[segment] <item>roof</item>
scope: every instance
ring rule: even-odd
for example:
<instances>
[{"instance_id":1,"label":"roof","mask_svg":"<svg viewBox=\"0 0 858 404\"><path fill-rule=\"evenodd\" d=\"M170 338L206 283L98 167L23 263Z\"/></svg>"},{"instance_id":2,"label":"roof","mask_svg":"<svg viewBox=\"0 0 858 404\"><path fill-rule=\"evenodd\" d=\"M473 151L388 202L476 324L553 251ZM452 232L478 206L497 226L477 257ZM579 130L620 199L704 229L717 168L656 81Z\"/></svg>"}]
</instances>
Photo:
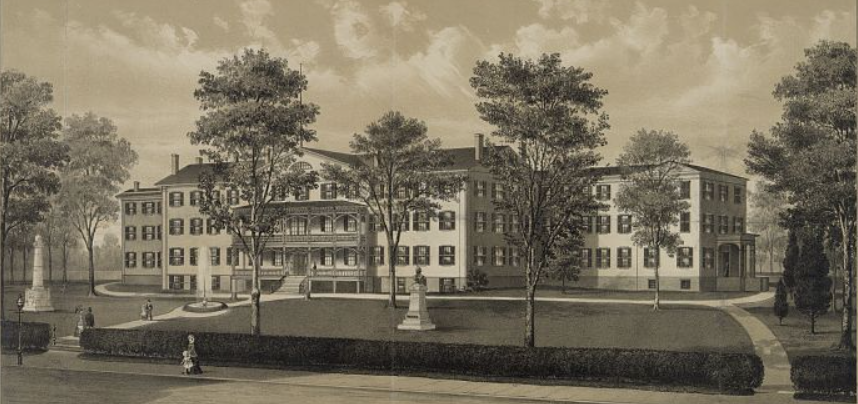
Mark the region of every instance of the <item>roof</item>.
<instances>
[{"instance_id":1,"label":"roof","mask_svg":"<svg viewBox=\"0 0 858 404\"><path fill-rule=\"evenodd\" d=\"M476 152L475 147L465 147L461 148L455 148L441 149L441 152L447 155L452 161L451 166L445 168L448 170L465 170L479 165L475 157ZM367 160L364 156L353 154L304 147L305 150L312 152L349 165L360 163ZM509 147L507 146L494 146L497 147Z\"/></svg>"},{"instance_id":2,"label":"roof","mask_svg":"<svg viewBox=\"0 0 858 404\"><path fill-rule=\"evenodd\" d=\"M136 195L156 192L160 192L160 188L154 187L149 187L147 188L139 188L136 190L132 188L124 191L117 195L116 196L117 198Z\"/></svg>"},{"instance_id":3,"label":"roof","mask_svg":"<svg viewBox=\"0 0 858 404\"><path fill-rule=\"evenodd\" d=\"M335 160L348 164L356 164L361 162L360 156L352 154L346 153L313 148L304 147L303 149L329 158Z\"/></svg>"},{"instance_id":4,"label":"roof","mask_svg":"<svg viewBox=\"0 0 858 404\"><path fill-rule=\"evenodd\" d=\"M601 167L594 167L590 169L590 172L601 177L607 176L622 175L625 170L629 168L626 167L614 166L605 166ZM724 175L744 180L747 180L747 178L701 166L690 164L684 164L684 166L697 171L720 175ZM635 168L641 168L644 166L639 166Z\"/></svg>"},{"instance_id":5,"label":"roof","mask_svg":"<svg viewBox=\"0 0 858 404\"><path fill-rule=\"evenodd\" d=\"M199 182L200 173L211 173L216 163L193 163L182 168L175 174L170 175L155 183L156 186L184 184L195 184Z\"/></svg>"},{"instance_id":6,"label":"roof","mask_svg":"<svg viewBox=\"0 0 858 404\"><path fill-rule=\"evenodd\" d=\"M282 208L288 211L294 210L301 211L327 211L350 210L364 208L366 205L359 203L343 200L316 200L312 201L276 201L268 204L269 207ZM241 210L248 209L250 205L240 205L235 208L235 210Z\"/></svg>"}]
</instances>

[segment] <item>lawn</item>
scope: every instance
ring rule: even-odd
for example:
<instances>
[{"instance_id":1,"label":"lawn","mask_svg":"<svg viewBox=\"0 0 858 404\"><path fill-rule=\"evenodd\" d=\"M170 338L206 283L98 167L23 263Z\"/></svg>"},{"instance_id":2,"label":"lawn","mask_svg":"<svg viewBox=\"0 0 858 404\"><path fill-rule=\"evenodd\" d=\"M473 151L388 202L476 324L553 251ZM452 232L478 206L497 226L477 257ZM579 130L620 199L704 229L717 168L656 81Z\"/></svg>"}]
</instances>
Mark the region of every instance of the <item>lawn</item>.
<instances>
[{"instance_id":1,"label":"lawn","mask_svg":"<svg viewBox=\"0 0 858 404\"><path fill-rule=\"evenodd\" d=\"M804 355L847 355L847 352L831 349L839 343L840 333L840 314L831 311L816 320L816 334L811 334L809 319L797 312L794 307L790 307L789 315L783 319L783 325L779 325L778 318L774 315L772 307L753 307L744 309L754 315L769 327L784 347L790 360L797 356Z\"/></svg>"},{"instance_id":2,"label":"lawn","mask_svg":"<svg viewBox=\"0 0 858 404\"><path fill-rule=\"evenodd\" d=\"M521 345L523 331L523 303L506 301L429 301L430 316L439 328L435 331L423 332L397 331L395 327L404 317L406 309L388 310L383 301L336 299L315 299L310 301L292 300L264 303L262 307L262 330L263 334L407 341L424 341L497 345ZM714 309L694 307L669 306L658 312L645 305L584 304L537 302L536 341L538 346L593 347L615 347L686 351L691 350L753 352L751 343L744 331L729 315ZM249 331L249 307L238 307L221 316L156 322L146 326L152 329L242 333Z\"/></svg>"},{"instance_id":3,"label":"lawn","mask_svg":"<svg viewBox=\"0 0 858 404\"><path fill-rule=\"evenodd\" d=\"M536 293L536 297L566 298L620 299L641 301L654 300L654 291L628 291L575 288L570 287L564 291L558 286L541 286ZM660 300L665 301L676 300L693 301L735 299L753 295L759 292L692 292L660 291ZM502 289L490 289L482 291L462 293L457 295L472 296L513 297L524 297L526 291L522 288L506 288Z\"/></svg>"},{"instance_id":4,"label":"lawn","mask_svg":"<svg viewBox=\"0 0 858 404\"><path fill-rule=\"evenodd\" d=\"M144 298L87 297L88 288L86 284L78 283L69 283L64 290L60 283L49 286L51 290L54 312L36 313L23 312L22 317L23 321L44 322L57 326L57 337L72 335L77 322L74 310L78 304L85 308L92 307L96 322L96 326L100 327L122 323L139 319L140 309L145 300ZM10 320L17 320L16 306L15 302L19 293L23 293L24 285L12 285L6 287L5 298L6 318ZM186 300L173 298L169 299L153 298L154 314L159 315L170 311L184 304ZM194 300L191 296L187 301Z\"/></svg>"}]
</instances>

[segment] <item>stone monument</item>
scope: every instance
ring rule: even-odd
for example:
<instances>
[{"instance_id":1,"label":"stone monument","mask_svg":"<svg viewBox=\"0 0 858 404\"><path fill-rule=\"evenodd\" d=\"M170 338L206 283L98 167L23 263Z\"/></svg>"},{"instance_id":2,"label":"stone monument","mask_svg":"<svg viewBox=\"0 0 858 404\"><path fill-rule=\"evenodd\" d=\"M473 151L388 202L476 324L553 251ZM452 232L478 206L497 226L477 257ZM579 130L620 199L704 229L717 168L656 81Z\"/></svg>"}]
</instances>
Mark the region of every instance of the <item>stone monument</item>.
<instances>
[{"instance_id":1,"label":"stone monument","mask_svg":"<svg viewBox=\"0 0 858 404\"><path fill-rule=\"evenodd\" d=\"M410 292L409 309L403 322L396 329L403 330L422 331L433 330L437 327L431 322L427 308L425 295L427 290L426 283L426 278L422 274L422 270L419 266L415 271L414 282L410 288Z\"/></svg>"},{"instance_id":2,"label":"stone monument","mask_svg":"<svg viewBox=\"0 0 858 404\"><path fill-rule=\"evenodd\" d=\"M211 256L209 247L204 246L199 248L197 283L197 296L201 298L203 306L206 306L212 294Z\"/></svg>"},{"instance_id":3,"label":"stone monument","mask_svg":"<svg viewBox=\"0 0 858 404\"><path fill-rule=\"evenodd\" d=\"M33 283L32 288L25 289L25 305L22 310L30 312L47 312L54 311L51 302L50 290L44 287L43 282L43 243L40 235L36 235L34 245L33 272Z\"/></svg>"}]
</instances>

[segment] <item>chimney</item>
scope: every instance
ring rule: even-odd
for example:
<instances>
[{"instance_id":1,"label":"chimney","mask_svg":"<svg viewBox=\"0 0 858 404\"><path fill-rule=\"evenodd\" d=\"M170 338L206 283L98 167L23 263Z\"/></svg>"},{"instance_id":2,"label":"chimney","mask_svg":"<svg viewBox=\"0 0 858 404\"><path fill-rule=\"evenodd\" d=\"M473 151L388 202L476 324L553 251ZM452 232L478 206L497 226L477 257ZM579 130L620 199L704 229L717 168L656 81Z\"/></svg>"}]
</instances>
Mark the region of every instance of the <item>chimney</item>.
<instances>
[{"instance_id":1,"label":"chimney","mask_svg":"<svg viewBox=\"0 0 858 404\"><path fill-rule=\"evenodd\" d=\"M179 155L177 154L171 154L171 160L172 164L171 169L171 173L174 175L178 173L179 169Z\"/></svg>"},{"instance_id":2,"label":"chimney","mask_svg":"<svg viewBox=\"0 0 858 404\"><path fill-rule=\"evenodd\" d=\"M135 192L139 191L139 185L140 185L139 181L134 181L133 184L133 189Z\"/></svg>"},{"instance_id":3,"label":"chimney","mask_svg":"<svg viewBox=\"0 0 858 404\"><path fill-rule=\"evenodd\" d=\"M196 157L196 162L198 165L202 165L203 163L203 157Z\"/></svg>"},{"instance_id":4,"label":"chimney","mask_svg":"<svg viewBox=\"0 0 858 404\"><path fill-rule=\"evenodd\" d=\"M475 134L475 159L478 163L483 160L484 136L483 134Z\"/></svg>"}]
</instances>

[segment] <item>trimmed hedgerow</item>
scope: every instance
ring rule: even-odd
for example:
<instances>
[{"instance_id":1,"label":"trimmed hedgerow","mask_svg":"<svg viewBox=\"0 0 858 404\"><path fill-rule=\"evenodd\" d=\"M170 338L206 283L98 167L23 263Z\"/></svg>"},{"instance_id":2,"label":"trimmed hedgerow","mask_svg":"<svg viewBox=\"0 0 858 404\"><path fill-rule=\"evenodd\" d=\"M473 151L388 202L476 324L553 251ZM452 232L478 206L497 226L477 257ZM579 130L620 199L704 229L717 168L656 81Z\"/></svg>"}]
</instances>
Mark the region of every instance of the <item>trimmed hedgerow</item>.
<instances>
[{"instance_id":1,"label":"trimmed hedgerow","mask_svg":"<svg viewBox=\"0 0 858 404\"><path fill-rule=\"evenodd\" d=\"M684 352L620 349L528 348L509 346L495 346L283 336L252 336L245 334L213 333L194 333L196 350L200 358L209 363L239 363L280 367L319 367L376 371L442 373L484 377L506 377L598 382L614 384L659 384L716 389L723 392L738 393L750 392L761 384L763 376L762 362L756 355L709 352ZM86 353L107 355L178 359L187 345L187 332L177 331L97 329L84 330L80 343Z\"/></svg>"},{"instance_id":2,"label":"trimmed hedgerow","mask_svg":"<svg viewBox=\"0 0 858 404\"><path fill-rule=\"evenodd\" d=\"M51 339L51 327L48 323L30 322L22 322L22 333L21 338L23 349L29 351L43 351L47 349ZM0 324L0 329L2 329L2 348L9 351L16 350L18 346L18 323L14 321L3 321Z\"/></svg>"},{"instance_id":3,"label":"trimmed hedgerow","mask_svg":"<svg viewBox=\"0 0 858 404\"><path fill-rule=\"evenodd\" d=\"M854 356L849 357L833 356L798 356L791 362L791 379L797 393L822 394L856 394L856 360Z\"/></svg>"}]
</instances>

